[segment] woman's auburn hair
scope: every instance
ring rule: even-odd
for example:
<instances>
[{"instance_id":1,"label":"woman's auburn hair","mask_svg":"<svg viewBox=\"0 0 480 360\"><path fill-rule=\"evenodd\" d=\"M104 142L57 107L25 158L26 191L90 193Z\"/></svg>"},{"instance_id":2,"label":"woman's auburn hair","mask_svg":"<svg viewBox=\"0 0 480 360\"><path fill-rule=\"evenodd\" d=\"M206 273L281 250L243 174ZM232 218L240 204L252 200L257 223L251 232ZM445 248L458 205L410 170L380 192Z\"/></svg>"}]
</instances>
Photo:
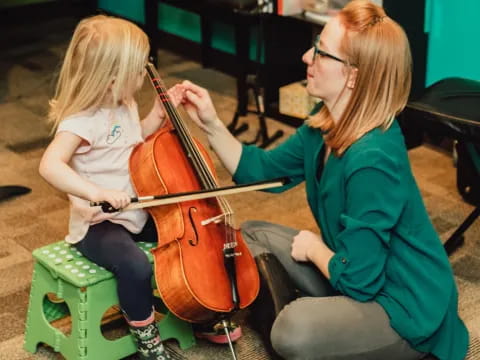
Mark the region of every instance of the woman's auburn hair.
<instances>
[{"instance_id":1,"label":"woman's auburn hair","mask_svg":"<svg viewBox=\"0 0 480 360\"><path fill-rule=\"evenodd\" d=\"M334 123L327 107L323 106L318 113L311 116L307 122L309 126L321 129L324 133L325 142L337 156L341 156L352 144L366 133L375 128L379 127L385 130L391 125L396 115L401 112L407 103L411 85L411 74L412 62L408 38L400 25L386 15L384 9L366 0L353 0L340 11L339 18L346 31L340 48L348 63L345 70L350 72L357 68L355 85L345 110L338 122Z\"/></svg>"},{"instance_id":2,"label":"woman's auburn hair","mask_svg":"<svg viewBox=\"0 0 480 360\"><path fill-rule=\"evenodd\" d=\"M149 41L145 33L136 25L126 20L104 15L98 15L81 20L75 30L67 50L59 75L54 97L49 102L50 107L48 115L49 121L53 123L53 132L57 128L59 123L69 116L85 111L95 110L104 105L113 105L123 103L129 104L133 98L133 94L137 86L139 77L143 73L149 52ZM107 100L112 103L104 104Z\"/></svg>"}]
</instances>

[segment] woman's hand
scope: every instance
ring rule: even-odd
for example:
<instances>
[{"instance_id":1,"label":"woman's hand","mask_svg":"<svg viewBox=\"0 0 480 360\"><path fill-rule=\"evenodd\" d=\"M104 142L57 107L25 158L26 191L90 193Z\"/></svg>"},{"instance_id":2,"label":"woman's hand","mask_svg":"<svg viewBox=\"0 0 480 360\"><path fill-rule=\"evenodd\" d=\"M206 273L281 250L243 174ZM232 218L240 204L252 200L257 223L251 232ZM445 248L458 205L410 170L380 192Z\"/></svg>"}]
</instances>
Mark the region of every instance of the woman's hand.
<instances>
[{"instance_id":1,"label":"woman's hand","mask_svg":"<svg viewBox=\"0 0 480 360\"><path fill-rule=\"evenodd\" d=\"M328 266L330 259L334 256L334 252L325 244L321 236L306 230L302 230L293 238L291 256L297 261L303 262L308 261L312 262L325 276L328 280L330 277Z\"/></svg>"},{"instance_id":2,"label":"woman's hand","mask_svg":"<svg viewBox=\"0 0 480 360\"><path fill-rule=\"evenodd\" d=\"M209 126L213 125L216 123L220 122L210 96L207 90L189 81L184 81L182 85L185 91L185 95L182 101L182 104L192 120L201 128L208 133L210 133Z\"/></svg>"},{"instance_id":3,"label":"woman's hand","mask_svg":"<svg viewBox=\"0 0 480 360\"><path fill-rule=\"evenodd\" d=\"M185 95L185 90L182 84L177 84L168 89L167 92L172 103L176 109L182 101ZM165 111L160 96L156 96L155 102L152 110L153 116L154 116L161 120L157 122L163 123L163 122L166 117Z\"/></svg>"},{"instance_id":4,"label":"woman's hand","mask_svg":"<svg viewBox=\"0 0 480 360\"><path fill-rule=\"evenodd\" d=\"M207 90L189 81L184 81L182 84L185 90L184 96L182 103L190 118L202 129L207 133L207 137L210 144L230 174L234 174L235 170L238 166L242 151L242 144L230 133L225 125L218 117L210 96Z\"/></svg>"},{"instance_id":5,"label":"woman's hand","mask_svg":"<svg viewBox=\"0 0 480 360\"><path fill-rule=\"evenodd\" d=\"M320 236L310 231L306 230L301 230L293 239L292 246L291 255L296 261L300 261L304 262L313 260L309 257L309 253L312 253L322 245L324 245L322 240Z\"/></svg>"},{"instance_id":6,"label":"woman's hand","mask_svg":"<svg viewBox=\"0 0 480 360\"><path fill-rule=\"evenodd\" d=\"M141 122L142 132L142 136L145 138L153 133L163 125L165 121L166 115L162 102L159 96L157 96L151 111ZM184 87L180 84L176 84L167 91L172 103L176 109L181 102L184 97Z\"/></svg>"},{"instance_id":7,"label":"woman's hand","mask_svg":"<svg viewBox=\"0 0 480 360\"><path fill-rule=\"evenodd\" d=\"M109 203L112 207L119 210L125 207L130 204L131 200L130 196L126 192L115 190L98 188L96 192L90 199L90 201L95 202L100 202L105 201Z\"/></svg>"},{"instance_id":8,"label":"woman's hand","mask_svg":"<svg viewBox=\"0 0 480 360\"><path fill-rule=\"evenodd\" d=\"M173 86L167 91L171 101L173 105L174 105L176 109L178 106L182 101L185 95L185 87L181 84L177 84ZM160 97L157 97L157 100L160 101Z\"/></svg>"}]
</instances>

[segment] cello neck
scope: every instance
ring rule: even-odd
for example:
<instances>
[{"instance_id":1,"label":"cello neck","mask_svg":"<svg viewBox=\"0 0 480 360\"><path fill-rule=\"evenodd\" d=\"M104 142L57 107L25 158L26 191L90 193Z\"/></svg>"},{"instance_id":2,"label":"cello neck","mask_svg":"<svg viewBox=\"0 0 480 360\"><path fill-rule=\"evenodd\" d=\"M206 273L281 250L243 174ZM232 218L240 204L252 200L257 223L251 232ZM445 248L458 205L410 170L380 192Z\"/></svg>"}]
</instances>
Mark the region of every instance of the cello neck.
<instances>
[{"instance_id":1,"label":"cello neck","mask_svg":"<svg viewBox=\"0 0 480 360\"><path fill-rule=\"evenodd\" d=\"M209 189L217 187L216 181L207 164L194 141L185 123L179 114L171 99L165 86L154 66L152 63L148 63L146 69L152 83L164 107L177 134L183 149L195 171L197 177L204 189Z\"/></svg>"},{"instance_id":2,"label":"cello neck","mask_svg":"<svg viewBox=\"0 0 480 360\"><path fill-rule=\"evenodd\" d=\"M146 69L152 83L152 84L164 106L166 111L170 118L176 130L183 133L184 129L187 131L184 123L173 104L166 88L158 73L152 63L148 63L146 66Z\"/></svg>"}]
</instances>

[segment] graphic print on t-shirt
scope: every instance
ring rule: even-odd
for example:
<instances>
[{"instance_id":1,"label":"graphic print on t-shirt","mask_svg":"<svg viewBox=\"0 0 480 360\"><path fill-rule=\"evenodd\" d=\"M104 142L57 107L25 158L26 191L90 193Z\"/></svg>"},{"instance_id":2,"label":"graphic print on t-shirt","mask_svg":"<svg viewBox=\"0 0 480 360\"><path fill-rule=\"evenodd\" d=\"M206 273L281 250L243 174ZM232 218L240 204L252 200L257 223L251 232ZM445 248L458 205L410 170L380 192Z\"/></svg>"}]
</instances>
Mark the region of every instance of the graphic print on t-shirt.
<instances>
[{"instance_id":1,"label":"graphic print on t-shirt","mask_svg":"<svg viewBox=\"0 0 480 360\"><path fill-rule=\"evenodd\" d=\"M113 144L121 136L122 132L121 126L117 124L113 124L115 125L112 125L111 129L107 137L107 138L106 142L109 144Z\"/></svg>"}]
</instances>

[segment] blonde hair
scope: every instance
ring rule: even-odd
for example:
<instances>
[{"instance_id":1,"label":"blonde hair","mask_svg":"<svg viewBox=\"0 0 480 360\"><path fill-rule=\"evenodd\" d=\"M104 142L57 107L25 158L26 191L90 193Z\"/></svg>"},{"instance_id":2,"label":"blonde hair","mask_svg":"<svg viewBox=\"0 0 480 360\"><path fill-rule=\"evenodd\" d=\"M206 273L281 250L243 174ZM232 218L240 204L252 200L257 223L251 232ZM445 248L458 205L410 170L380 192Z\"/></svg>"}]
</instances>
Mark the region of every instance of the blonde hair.
<instances>
[{"instance_id":1,"label":"blonde hair","mask_svg":"<svg viewBox=\"0 0 480 360\"><path fill-rule=\"evenodd\" d=\"M308 124L325 132L325 141L335 154L340 156L357 140L370 130L379 127L385 130L392 124L394 118L406 105L410 91L411 83L411 55L407 37L400 25L386 15L384 9L366 0L353 0L342 9L339 14L339 20L346 30L340 48L348 63L348 71L352 72L354 68L358 69L355 84L349 101L339 121L334 123L329 111L325 106L308 120Z\"/></svg>"},{"instance_id":2,"label":"blonde hair","mask_svg":"<svg viewBox=\"0 0 480 360\"><path fill-rule=\"evenodd\" d=\"M49 119L53 124L54 131L60 122L68 116L87 110L94 110L103 105L115 106L117 104L131 102L139 80L139 76L143 74L149 51L149 43L146 34L136 25L128 21L117 18L101 15L85 18L77 26L67 50L63 64L60 72L54 97L50 101Z\"/></svg>"}]
</instances>

